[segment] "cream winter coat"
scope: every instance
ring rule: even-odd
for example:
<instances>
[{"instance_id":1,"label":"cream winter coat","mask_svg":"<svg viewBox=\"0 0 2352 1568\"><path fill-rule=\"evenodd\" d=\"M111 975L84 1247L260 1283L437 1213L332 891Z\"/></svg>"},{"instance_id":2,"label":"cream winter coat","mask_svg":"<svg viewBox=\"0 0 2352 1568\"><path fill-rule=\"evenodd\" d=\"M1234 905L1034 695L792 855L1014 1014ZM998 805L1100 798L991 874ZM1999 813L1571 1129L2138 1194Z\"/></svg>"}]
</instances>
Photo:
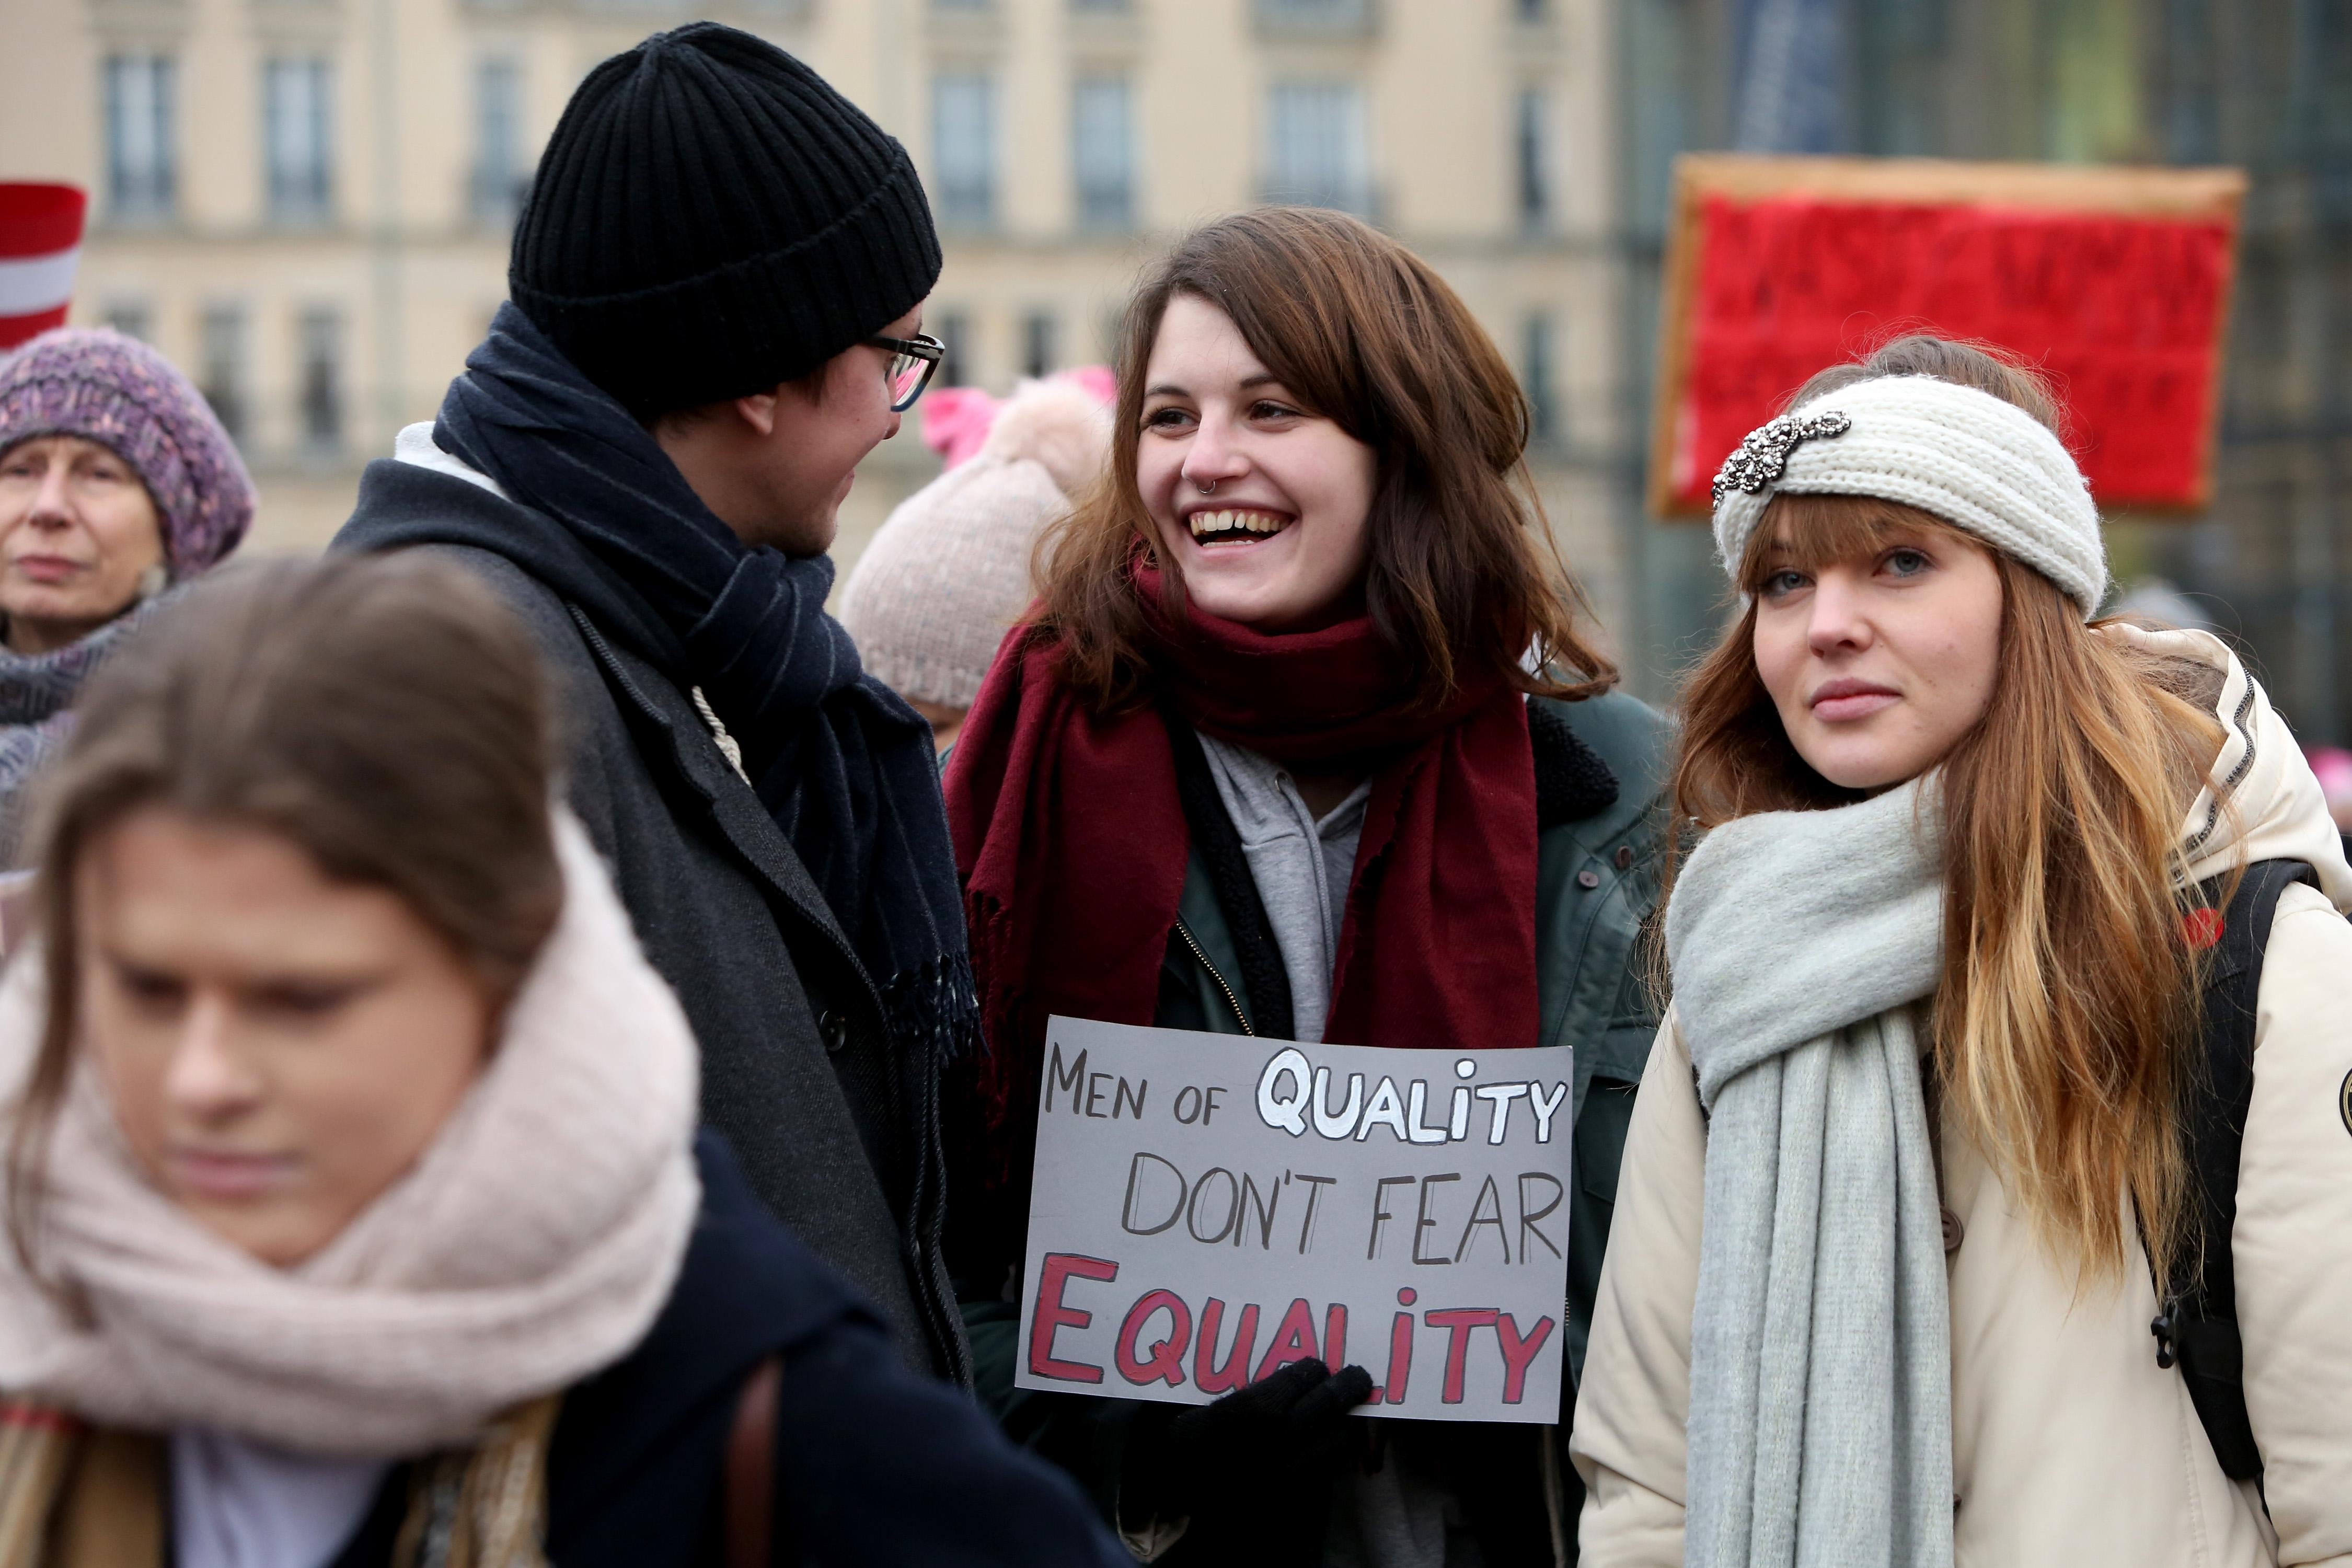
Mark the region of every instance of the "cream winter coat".
<instances>
[{"instance_id":1,"label":"cream winter coat","mask_svg":"<svg viewBox=\"0 0 2352 1568\"><path fill-rule=\"evenodd\" d=\"M1947 1119L1942 1140L1943 1196L1963 1228L1950 1258L1955 1561L1962 1568L2050 1563L2237 1568L2316 1564L2352 1568L2352 868L2290 732L2257 692L2214 772L2234 784L2235 813L2198 849L2191 874L2210 877L2242 860L2298 858L2317 868L2326 891L2291 887L2280 900L2259 990L2253 1100L2244 1143L2233 1249L2250 1415L2265 1460L2265 1495L2222 1476L2178 1371L2158 1368L2149 1328L2158 1303L2136 1240L2121 1278L2083 1286L2041 1246L1979 1150ZM1670 1014L1653 1051L1632 1119L1571 1447L1589 1489L1580 1538L1588 1568L1681 1568L1691 1326L1698 1267L1706 1137L1688 1053ZM2163 637L2167 647L2243 677L2221 644L2199 633Z\"/></svg>"}]
</instances>

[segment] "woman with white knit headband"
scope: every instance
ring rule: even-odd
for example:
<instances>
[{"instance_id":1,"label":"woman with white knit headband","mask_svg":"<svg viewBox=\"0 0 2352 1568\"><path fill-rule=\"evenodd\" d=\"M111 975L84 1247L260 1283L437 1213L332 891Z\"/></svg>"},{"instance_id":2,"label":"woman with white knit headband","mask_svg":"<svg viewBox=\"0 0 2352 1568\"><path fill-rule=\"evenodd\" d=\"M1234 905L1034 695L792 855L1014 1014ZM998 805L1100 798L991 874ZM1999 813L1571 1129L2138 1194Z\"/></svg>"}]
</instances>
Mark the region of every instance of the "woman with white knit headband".
<instances>
[{"instance_id":1,"label":"woman with white knit headband","mask_svg":"<svg viewBox=\"0 0 2352 1568\"><path fill-rule=\"evenodd\" d=\"M1583 1562L1599 1568L2071 1563L2258 1565L2352 1562L2352 871L2292 733L2235 657L2214 637L2094 619L2107 582L2097 514L2034 375L1969 346L1915 337L1818 375L1727 462L1716 483L1715 534L1742 613L1685 689L1676 809L1703 834L1675 876L1664 937L1675 996L1634 1108L1572 1446L1591 1491L1580 1523Z\"/></svg>"}]
</instances>

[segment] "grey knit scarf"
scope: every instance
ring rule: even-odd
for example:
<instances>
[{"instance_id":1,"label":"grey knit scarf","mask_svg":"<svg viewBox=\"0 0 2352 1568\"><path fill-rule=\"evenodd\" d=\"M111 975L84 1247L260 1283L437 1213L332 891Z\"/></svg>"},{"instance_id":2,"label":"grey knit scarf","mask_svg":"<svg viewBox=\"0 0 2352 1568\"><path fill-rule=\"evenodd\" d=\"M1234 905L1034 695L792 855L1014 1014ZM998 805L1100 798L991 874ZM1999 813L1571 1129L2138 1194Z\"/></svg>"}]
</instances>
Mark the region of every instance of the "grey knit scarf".
<instances>
[{"instance_id":1,"label":"grey knit scarf","mask_svg":"<svg viewBox=\"0 0 2352 1568\"><path fill-rule=\"evenodd\" d=\"M24 854L31 784L42 767L62 749L70 729L69 708L90 673L147 617L156 601L140 605L67 647L39 655L17 654L0 645L0 870L17 868Z\"/></svg>"},{"instance_id":2,"label":"grey knit scarf","mask_svg":"<svg viewBox=\"0 0 2352 1568\"><path fill-rule=\"evenodd\" d=\"M1751 816L1717 828L1689 858L1675 889L1665 927L1678 1015L1709 1117L1702 1248L1692 1336L1686 1568L1949 1568L1953 1556L1948 1313L1934 1154L1925 1114L1913 1005L1934 991L1940 952L1941 876L1937 816L1916 783L1849 808Z\"/></svg>"}]
</instances>

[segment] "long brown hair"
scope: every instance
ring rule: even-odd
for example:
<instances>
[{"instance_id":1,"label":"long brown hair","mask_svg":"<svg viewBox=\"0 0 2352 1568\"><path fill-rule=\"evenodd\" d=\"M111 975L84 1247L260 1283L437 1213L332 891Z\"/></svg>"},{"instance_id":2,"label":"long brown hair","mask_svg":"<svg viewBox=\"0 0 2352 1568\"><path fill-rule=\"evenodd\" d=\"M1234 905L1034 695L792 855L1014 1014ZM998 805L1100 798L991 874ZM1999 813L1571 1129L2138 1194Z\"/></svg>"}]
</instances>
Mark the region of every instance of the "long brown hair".
<instances>
[{"instance_id":1,"label":"long brown hair","mask_svg":"<svg viewBox=\"0 0 2352 1568\"><path fill-rule=\"evenodd\" d=\"M1946 938L1932 1023L1937 1077L1961 1126L1986 1152L2046 1243L2093 1278L2117 1269L2126 1257L2129 1225L2119 1198L2133 1199L2159 1278L2188 1246L2188 1180L2178 1133L2199 1000L2193 955L2182 935L2180 825L2223 738L2194 668L2086 629L2078 608L2049 578L1995 551L2004 598L1997 679L1985 714L1942 761ZM1860 799L1811 770L1790 744L1754 663L1755 596L1771 572L1875 555L1895 529L1969 537L1927 512L1872 497L1780 494L1767 508L1737 569L1748 606L1684 687L1684 742L1673 785L1678 816L1705 827L1761 811L1825 808ZM1879 352L1901 367L1839 366L1801 389L1791 405L1874 374L1919 374L1909 362L2011 401L2055 428L2055 401L2030 371L1963 344L1906 338Z\"/></svg>"},{"instance_id":2,"label":"long brown hair","mask_svg":"<svg viewBox=\"0 0 2352 1568\"><path fill-rule=\"evenodd\" d=\"M1135 481L1146 368L1166 306L1179 292L1197 296L1224 312L1286 390L1378 454L1364 599L1380 635L1422 673L1417 702L1434 708L1461 684L1465 669L1495 672L1521 691L1580 698L1612 685L1617 671L1575 628L1579 595L1554 546L1523 458L1531 425L1527 402L1503 357L1452 289L1415 255L1360 220L1326 211L1271 206L1232 216L1193 231L1145 278L1125 311L1117 359L1118 392L1110 468L1091 493L1039 541L1036 561L1042 604L1033 624L1062 640L1066 677L1099 710L1136 700L1147 680L1142 612L1129 578L1137 553L1160 567L1171 598L1181 594L1181 574L1166 558Z\"/></svg>"},{"instance_id":3,"label":"long brown hair","mask_svg":"<svg viewBox=\"0 0 2352 1568\"><path fill-rule=\"evenodd\" d=\"M37 813L37 906L47 1009L38 1053L15 1112L8 1163L10 1234L28 1268L45 1146L68 1080L79 1025L79 868L89 848L133 812L160 805L201 821L264 828L306 851L331 879L388 889L444 939L497 1007L512 997L557 919L563 895L551 819L549 710L535 649L528 635L488 590L458 567L418 555L278 563L233 569L204 582L133 639L94 677L78 707L75 732L43 788Z\"/></svg>"}]
</instances>

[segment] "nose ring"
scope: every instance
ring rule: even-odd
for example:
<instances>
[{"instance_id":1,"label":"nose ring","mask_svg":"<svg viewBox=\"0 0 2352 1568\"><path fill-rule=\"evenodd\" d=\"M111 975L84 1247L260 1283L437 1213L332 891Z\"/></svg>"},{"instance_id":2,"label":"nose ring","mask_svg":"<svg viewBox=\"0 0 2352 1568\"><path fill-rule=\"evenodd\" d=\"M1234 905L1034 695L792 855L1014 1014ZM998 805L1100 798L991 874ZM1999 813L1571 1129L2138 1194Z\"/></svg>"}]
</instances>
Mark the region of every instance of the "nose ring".
<instances>
[{"instance_id":1,"label":"nose ring","mask_svg":"<svg viewBox=\"0 0 2352 1568\"><path fill-rule=\"evenodd\" d=\"M1199 492L1204 495L1212 494L1218 481L1213 480L1206 483L1198 485Z\"/></svg>"}]
</instances>

